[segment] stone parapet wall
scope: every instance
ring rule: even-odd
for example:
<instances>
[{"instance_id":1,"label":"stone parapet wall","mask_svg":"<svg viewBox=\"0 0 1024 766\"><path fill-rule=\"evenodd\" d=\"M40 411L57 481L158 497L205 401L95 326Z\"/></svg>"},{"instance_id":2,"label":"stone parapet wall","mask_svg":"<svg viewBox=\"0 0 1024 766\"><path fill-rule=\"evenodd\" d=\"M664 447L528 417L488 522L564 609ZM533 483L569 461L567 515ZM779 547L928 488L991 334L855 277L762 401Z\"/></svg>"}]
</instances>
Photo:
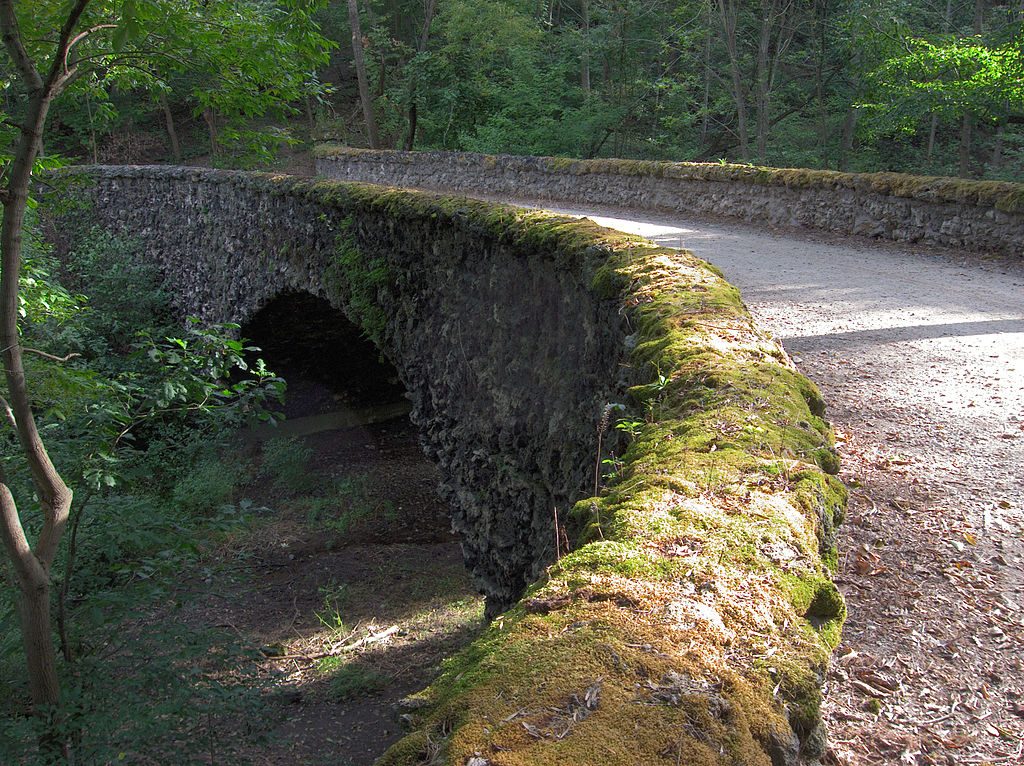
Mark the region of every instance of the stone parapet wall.
<instances>
[{"instance_id":1,"label":"stone parapet wall","mask_svg":"<svg viewBox=\"0 0 1024 766\"><path fill-rule=\"evenodd\" d=\"M593 204L689 215L704 213L778 226L812 229L1019 257L1024 256L1024 184L915 176L891 173L855 174L813 170L762 168L749 166L619 160L583 160L462 153L377 151L325 145L316 150L317 173L325 177L405 187L572 204Z\"/></svg>"}]
</instances>

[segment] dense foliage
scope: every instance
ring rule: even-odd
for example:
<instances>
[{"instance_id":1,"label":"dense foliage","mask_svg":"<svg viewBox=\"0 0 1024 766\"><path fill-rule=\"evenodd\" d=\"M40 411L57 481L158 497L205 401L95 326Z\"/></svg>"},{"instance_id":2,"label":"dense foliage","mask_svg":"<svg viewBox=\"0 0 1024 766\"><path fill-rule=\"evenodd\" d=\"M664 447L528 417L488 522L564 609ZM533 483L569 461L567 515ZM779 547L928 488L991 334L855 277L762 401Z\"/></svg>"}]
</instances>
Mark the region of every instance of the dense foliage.
<instances>
[{"instance_id":1,"label":"dense foliage","mask_svg":"<svg viewBox=\"0 0 1024 766\"><path fill-rule=\"evenodd\" d=\"M609 156L714 161L725 158L781 166L900 171L1015 179L1024 175L1024 9L1018 0L694 0L570 0L539 3L514 0L363 0L359 7L370 98L383 146L590 157ZM60 151L106 161L172 161L181 157L235 164L267 158L269 149L298 135L366 144L346 3L285 0L270 2L182 2L182 13L168 14L163 3L123 3L148 32L152 55L96 73L54 112L49 144ZM169 23L194 26L194 42L185 50L167 49L163 29ZM221 28L235 53L214 67L201 53ZM287 107L263 107L260 98L271 91Z\"/></svg>"},{"instance_id":2,"label":"dense foliage","mask_svg":"<svg viewBox=\"0 0 1024 766\"><path fill-rule=\"evenodd\" d=\"M284 383L258 364L250 368L244 344L232 336L236 327L180 326L154 268L143 264L133 243L94 230L59 260L33 228L29 236L22 292L24 344L51 355L29 354L40 428L64 476L76 487L71 526L53 571L55 609L66 697L60 722L81 763L106 763L133 756L137 748L185 763L192 747L207 752L224 735L222 719L258 700L260 684L239 664L253 648L236 647L235 639L182 630L154 634L146 629L144 616L174 609L175 576L187 566L200 574L204 543L237 526L258 510L237 492L254 470L227 447L231 426L270 416L266 405L279 401ZM47 722L29 714L22 649L10 586L4 580L0 596L0 753L17 755L18 763L32 763L37 737ZM31 496L31 485L11 428L0 437L0 457L15 495Z\"/></svg>"},{"instance_id":3,"label":"dense foliage","mask_svg":"<svg viewBox=\"0 0 1024 766\"><path fill-rule=\"evenodd\" d=\"M198 414L221 420L236 409L257 409L274 384L271 374L259 367L253 379L231 377L245 367L242 343L229 337L232 328L190 326L183 337L141 334L130 366L108 365L122 355L124 339L75 326L83 306L51 276L53 270L25 238L35 172L44 156L51 107L84 98L93 160L97 159L97 115L113 120L118 114L105 96L107 87L120 87L133 96L156 93L163 108L173 155L181 155L165 91L175 76L183 77L209 128L209 153L216 159L225 145L240 144L242 156L265 157L275 142L274 130L257 124L277 110L288 113L291 101L319 90L306 66L322 59L328 46L310 19L320 3L303 0L269 2L137 2L133 0L81 0L24 4L0 0L0 27L6 63L0 72L5 99L0 117L0 200L2 204L0 318L4 379L0 408L6 428L0 461L0 533L7 556L5 568L17 614L37 745L44 759L70 761L83 746L78 733L90 729L64 695L54 639L54 608L64 663L73 663L76 654L67 619L70 590L83 514L94 495L76 489L102 493L124 481L117 468L131 465L132 452L151 460L183 414L190 417L184 431L194 431ZM90 286L103 283L105 258L78 274ZM137 294L157 295L156 285L143 282L122 294L122 303ZM77 343L83 350L54 355L44 346ZM150 488L158 472L154 463L135 476ZM131 312L118 323L124 329L148 318ZM62 365L54 371L34 368L39 360ZM182 446L173 437L164 459ZM119 271L130 272L132 261L123 261Z\"/></svg>"},{"instance_id":4,"label":"dense foliage","mask_svg":"<svg viewBox=\"0 0 1024 766\"><path fill-rule=\"evenodd\" d=\"M293 140L288 131L279 127L307 99L318 99L325 91L314 70L326 64L331 43L319 34L313 15L324 6L323 0L145 0L94 0L88 4L72 39L68 64L79 68L50 119L45 145L66 153L79 154L94 161L151 159L153 146L135 124L156 114L166 132L168 158L181 160L183 148L192 151L192 137L180 134L176 122L182 114L201 123L205 135L202 151L221 163L265 160L274 149ZM67 11L67 2L42 0L19 12L18 21L29 57L41 62L52 53L53 38ZM2 110L14 118L0 127L0 153L13 143L15 127L27 100L12 63L5 58L0 65L5 102Z\"/></svg>"}]
</instances>

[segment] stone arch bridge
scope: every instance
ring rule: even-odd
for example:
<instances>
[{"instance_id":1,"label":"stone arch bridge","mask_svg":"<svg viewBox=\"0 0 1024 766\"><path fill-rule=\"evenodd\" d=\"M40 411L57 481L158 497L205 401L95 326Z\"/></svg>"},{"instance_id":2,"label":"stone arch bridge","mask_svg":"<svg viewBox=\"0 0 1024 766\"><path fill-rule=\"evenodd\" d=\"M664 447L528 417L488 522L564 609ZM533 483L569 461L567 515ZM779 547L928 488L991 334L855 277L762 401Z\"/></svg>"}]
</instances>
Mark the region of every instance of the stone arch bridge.
<instances>
[{"instance_id":1,"label":"stone arch bridge","mask_svg":"<svg viewBox=\"0 0 1024 766\"><path fill-rule=\"evenodd\" d=\"M497 618L484 636L448 663L442 677L424 693L413 731L384 755L383 763L521 764L526 763L727 763L748 766L813 762L824 752L818 689L846 610L828 574L836 559L834 529L846 502L821 398L814 386L797 373L780 347L755 327L733 287L703 261L579 221L478 202L339 182L186 168L95 168L66 173L67 193L90 202L84 216L138 239L159 265L182 311L210 321L244 321L281 293L307 291L342 309L396 366L413 402L412 416L428 454L439 464L468 562ZM637 423L615 477L595 492L594 469L601 448L617 438L606 417L609 403L623 403ZM556 507L571 529L576 548L555 563L552 523Z\"/></svg>"}]
</instances>

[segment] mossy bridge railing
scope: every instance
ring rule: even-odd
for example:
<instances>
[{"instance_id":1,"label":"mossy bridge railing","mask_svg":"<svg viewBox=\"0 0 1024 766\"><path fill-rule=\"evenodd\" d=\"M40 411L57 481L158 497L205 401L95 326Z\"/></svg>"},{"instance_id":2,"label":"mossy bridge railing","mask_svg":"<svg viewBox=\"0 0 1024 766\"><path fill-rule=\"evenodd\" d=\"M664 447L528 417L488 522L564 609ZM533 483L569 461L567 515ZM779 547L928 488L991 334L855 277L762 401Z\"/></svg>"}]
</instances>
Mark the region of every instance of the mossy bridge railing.
<instances>
[{"instance_id":1,"label":"mossy bridge railing","mask_svg":"<svg viewBox=\"0 0 1024 766\"><path fill-rule=\"evenodd\" d=\"M765 225L939 246L960 251L999 254L1016 258L1024 257L1024 184L890 173L859 173L743 165L609 159L587 160L445 152L406 152L323 145L315 149L317 173L330 178L479 195L507 200L546 201L569 205L604 206L696 217L709 214Z\"/></svg>"},{"instance_id":2,"label":"mossy bridge railing","mask_svg":"<svg viewBox=\"0 0 1024 766\"><path fill-rule=\"evenodd\" d=\"M819 689L846 610L829 574L836 562L835 529L846 499L818 389L797 372L779 345L755 325L734 288L704 260L576 220L473 201L331 181L194 169L93 167L65 172L66 194L90 203L74 214L137 238L161 268L182 310L212 320L244 320L282 292L302 290L327 298L370 336L403 376L427 453L440 464L455 526L462 532L467 561L489 599L494 619L482 637L446 662L438 680L420 694L410 733L382 757L383 764L727 764L761 766L815 762L825 752ZM571 549L555 556L553 509L559 509L568 528ZM601 432L611 404L624 404L625 428ZM618 454L595 494L594 467L611 449Z\"/></svg>"}]
</instances>

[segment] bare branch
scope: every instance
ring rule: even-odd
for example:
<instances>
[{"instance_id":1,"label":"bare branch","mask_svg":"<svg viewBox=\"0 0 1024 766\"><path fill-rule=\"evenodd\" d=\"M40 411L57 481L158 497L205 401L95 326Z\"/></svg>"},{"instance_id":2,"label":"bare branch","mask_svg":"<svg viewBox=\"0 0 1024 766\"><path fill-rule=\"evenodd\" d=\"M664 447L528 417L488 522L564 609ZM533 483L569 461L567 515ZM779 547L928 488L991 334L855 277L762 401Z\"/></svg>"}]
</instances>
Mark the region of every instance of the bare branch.
<instances>
[{"instance_id":1,"label":"bare branch","mask_svg":"<svg viewBox=\"0 0 1024 766\"><path fill-rule=\"evenodd\" d=\"M117 66L132 66L140 71L151 73L148 69L142 66L131 65L126 63L134 59L145 61L151 61L156 58L161 58L187 68L190 62L164 51L156 49L138 49L128 52L122 52L116 56ZM108 53L98 53L81 57L76 60L76 66L87 62L108 59L112 56Z\"/></svg>"},{"instance_id":2,"label":"bare branch","mask_svg":"<svg viewBox=\"0 0 1024 766\"><path fill-rule=\"evenodd\" d=\"M73 32L90 0L77 0L69 12L62 27L53 61L45 82L46 92L51 96L56 93L61 81L65 82L70 79L66 64L66 58Z\"/></svg>"},{"instance_id":3,"label":"bare branch","mask_svg":"<svg viewBox=\"0 0 1024 766\"><path fill-rule=\"evenodd\" d=\"M61 357L36 349L22 346L23 352L31 353L46 359L57 362L66 362L81 356L81 354L73 352Z\"/></svg>"},{"instance_id":4,"label":"bare branch","mask_svg":"<svg viewBox=\"0 0 1024 766\"><path fill-rule=\"evenodd\" d=\"M13 496L5 483L0 482L0 535L14 568L19 584L23 587L35 583L45 583L48 578L46 572L32 551L24 531Z\"/></svg>"},{"instance_id":5,"label":"bare branch","mask_svg":"<svg viewBox=\"0 0 1024 766\"><path fill-rule=\"evenodd\" d=\"M12 428L17 432L17 423L10 405L4 397L0 396L0 408L4 417Z\"/></svg>"},{"instance_id":6,"label":"bare branch","mask_svg":"<svg viewBox=\"0 0 1024 766\"><path fill-rule=\"evenodd\" d=\"M100 24L82 32L74 37L68 44L63 57L64 72L55 81L53 85L53 91L55 94L61 92L68 83L75 78L79 70L79 60L70 66L68 61L72 47L92 33L99 30L117 28L116 24Z\"/></svg>"},{"instance_id":7,"label":"bare branch","mask_svg":"<svg viewBox=\"0 0 1024 766\"><path fill-rule=\"evenodd\" d=\"M45 582L47 577L46 572L32 551L22 524L15 500L6 482L6 476L0 464L0 535L14 568L19 585L24 586L32 583ZM0 395L0 405L9 421L13 423L13 414L7 401Z\"/></svg>"},{"instance_id":8,"label":"bare branch","mask_svg":"<svg viewBox=\"0 0 1024 766\"><path fill-rule=\"evenodd\" d=\"M83 40L93 33L100 30L107 29L113 29L117 28L117 24L100 24L83 31L74 37L69 43L65 52L64 59L64 67L66 72L68 69L68 57L73 47L79 42Z\"/></svg>"},{"instance_id":9,"label":"bare branch","mask_svg":"<svg viewBox=\"0 0 1024 766\"><path fill-rule=\"evenodd\" d=\"M23 77L30 90L38 91L43 89L43 80L23 45L16 15L13 6L13 0L0 0L0 28L4 44L12 61Z\"/></svg>"}]
</instances>

